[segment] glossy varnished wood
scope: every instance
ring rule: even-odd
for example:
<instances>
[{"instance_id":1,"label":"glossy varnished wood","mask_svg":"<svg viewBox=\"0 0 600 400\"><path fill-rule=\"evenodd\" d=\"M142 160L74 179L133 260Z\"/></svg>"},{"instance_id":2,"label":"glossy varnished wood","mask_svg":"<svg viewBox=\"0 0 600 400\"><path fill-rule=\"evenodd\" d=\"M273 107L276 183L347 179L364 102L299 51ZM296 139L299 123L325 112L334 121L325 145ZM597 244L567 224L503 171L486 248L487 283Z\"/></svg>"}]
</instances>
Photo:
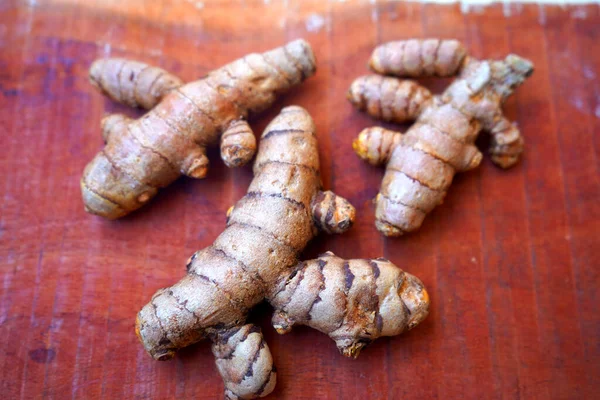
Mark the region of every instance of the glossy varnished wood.
<instances>
[{"instance_id":1,"label":"glossy varnished wood","mask_svg":"<svg viewBox=\"0 0 600 400\"><path fill-rule=\"evenodd\" d=\"M376 1L144 1L9 1L0 2L0 381L2 398L219 398L223 389L207 342L190 347L170 362L154 362L139 345L133 330L134 315L157 289L171 284L183 276L185 260L195 250L209 245L224 227L226 209L243 195L251 178L251 168L227 169L212 150L210 176L198 181L183 178L164 191L148 206L121 221L106 221L83 212L78 183L83 168L101 146L99 121L108 111L141 114L109 102L87 84L87 68L98 56L124 56L161 65L189 81L248 52L267 50L299 36L311 41L318 58L318 74L251 123L259 133L284 104L300 104L312 112L318 129L324 183L358 207L358 221L350 233L339 237L320 236L305 252L306 259L328 249L346 258L384 256L422 279L432 295L431 315L422 326L400 337L375 341L356 361L343 358L325 335L302 327L279 337L269 325L270 309L261 305L250 318L261 323L278 368L278 386L272 398L469 398L597 398L600 369L600 330L599 299L600 235L600 51L599 6L566 7L503 5L466 9L459 6ZM365 62L375 44L399 38L449 36L463 40L474 56L499 58L513 51L534 61L536 73L506 104L506 115L518 122L527 142L523 161L510 171L500 171L486 159L479 169L457 176L445 203L430 215L419 233L398 239L384 239L373 227L373 200L384 172L358 160L349 143L362 128L378 123L352 109L344 95L352 79L366 72ZM448 81L426 81L429 86L440 91Z\"/></svg>"}]
</instances>

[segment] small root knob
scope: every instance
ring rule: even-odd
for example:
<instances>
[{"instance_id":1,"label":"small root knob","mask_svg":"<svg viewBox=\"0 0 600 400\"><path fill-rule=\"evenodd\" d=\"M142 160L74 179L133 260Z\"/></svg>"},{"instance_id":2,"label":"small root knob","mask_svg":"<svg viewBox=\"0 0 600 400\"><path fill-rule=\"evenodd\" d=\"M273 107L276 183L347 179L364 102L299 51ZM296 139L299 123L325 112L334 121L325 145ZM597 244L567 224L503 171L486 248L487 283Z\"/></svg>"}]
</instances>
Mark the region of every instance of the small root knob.
<instances>
[{"instance_id":1,"label":"small root knob","mask_svg":"<svg viewBox=\"0 0 600 400\"><path fill-rule=\"evenodd\" d=\"M205 177L208 171L209 161L207 157L203 155L199 158L194 159L189 167L185 173L185 175L193 178L200 179Z\"/></svg>"},{"instance_id":2,"label":"small root knob","mask_svg":"<svg viewBox=\"0 0 600 400\"><path fill-rule=\"evenodd\" d=\"M353 225L355 217L356 211L350 202L330 191L319 192L313 201L312 207L313 219L317 227L328 234L339 234L345 232Z\"/></svg>"},{"instance_id":3,"label":"small root knob","mask_svg":"<svg viewBox=\"0 0 600 400\"><path fill-rule=\"evenodd\" d=\"M382 165L388 161L393 151L402 138L400 133L378 127L367 128L360 132L359 136L353 141L352 146L356 154L362 159L375 166Z\"/></svg>"}]
</instances>

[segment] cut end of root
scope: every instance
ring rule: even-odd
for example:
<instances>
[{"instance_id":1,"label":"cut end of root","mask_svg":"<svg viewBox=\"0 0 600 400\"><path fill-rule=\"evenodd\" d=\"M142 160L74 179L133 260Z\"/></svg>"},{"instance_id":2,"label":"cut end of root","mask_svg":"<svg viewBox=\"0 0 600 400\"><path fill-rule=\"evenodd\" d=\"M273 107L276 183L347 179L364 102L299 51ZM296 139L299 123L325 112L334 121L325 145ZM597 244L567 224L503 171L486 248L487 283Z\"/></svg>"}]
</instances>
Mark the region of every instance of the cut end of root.
<instances>
[{"instance_id":1,"label":"cut end of root","mask_svg":"<svg viewBox=\"0 0 600 400\"><path fill-rule=\"evenodd\" d=\"M293 321L290 320L286 313L279 310L274 312L272 319L272 325L277 332L277 333L281 335L289 333L292 329L293 325Z\"/></svg>"},{"instance_id":2,"label":"cut end of root","mask_svg":"<svg viewBox=\"0 0 600 400\"><path fill-rule=\"evenodd\" d=\"M519 155L491 155L491 159L494 164L495 165L500 168L504 169L508 169L512 167L518 163L520 158Z\"/></svg>"},{"instance_id":3,"label":"cut end of root","mask_svg":"<svg viewBox=\"0 0 600 400\"><path fill-rule=\"evenodd\" d=\"M412 274L406 273L404 282L399 289L399 293L402 300L406 306L410 311L410 318L407 325L408 331L421 323L427 316L430 303L429 295L422 282Z\"/></svg>"},{"instance_id":4,"label":"cut end of root","mask_svg":"<svg viewBox=\"0 0 600 400\"><path fill-rule=\"evenodd\" d=\"M143 343L142 337L141 334L141 320L139 314L136 316L135 327L135 333L138 340Z\"/></svg>"},{"instance_id":5,"label":"cut end of root","mask_svg":"<svg viewBox=\"0 0 600 400\"><path fill-rule=\"evenodd\" d=\"M84 209L87 213L103 217L110 220L114 220L126 215L129 212L117 204L99 195L90 189L85 181L86 177L85 176L81 179L80 186L82 195L82 199L84 204Z\"/></svg>"},{"instance_id":6,"label":"cut end of root","mask_svg":"<svg viewBox=\"0 0 600 400\"><path fill-rule=\"evenodd\" d=\"M148 324L143 322L142 310L141 312L137 314L135 324L135 333L137 337L144 347L148 352L153 359L160 361L164 361L169 360L175 357L176 351L173 349L164 347L160 341L158 346L150 346L153 348L149 348L148 343ZM169 340L164 339L169 343ZM143 330L146 333L142 333Z\"/></svg>"},{"instance_id":7,"label":"cut end of root","mask_svg":"<svg viewBox=\"0 0 600 400\"><path fill-rule=\"evenodd\" d=\"M197 179L201 179L205 177L208 171L208 159L205 157L199 158L194 160L191 165L188 169L186 173L187 176Z\"/></svg>"},{"instance_id":8,"label":"cut end of root","mask_svg":"<svg viewBox=\"0 0 600 400\"><path fill-rule=\"evenodd\" d=\"M522 137L518 136L518 131L515 127L513 131L517 132L516 140L507 143L507 140L501 141L499 140L504 138L500 135L492 136L492 141L489 150L490 157L493 163L498 167L505 169L511 168L519 162L523 150L524 144Z\"/></svg>"},{"instance_id":9,"label":"cut end of root","mask_svg":"<svg viewBox=\"0 0 600 400\"><path fill-rule=\"evenodd\" d=\"M481 152L477 152L473 157L465 170L468 171L477 168L480 164L482 160L483 156Z\"/></svg>"},{"instance_id":10,"label":"cut end of root","mask_svg":"<svg viewBox=\"0 0 600 400\"><path fill-rule=\"evenodd\" d=\"M145 203L150 200L151 196L148 192L145 192L138 196L138 202L143 203Z\"/></svg>"},{"instance_id":11,"label":"cut end of root","mask_svg":"<svg viewBox=\"0 0 600 400\"><path fill-rule=\"evenodd\" d=\"M353 141L352 146L356 154L362 159L374 166L382 165L388 161L393 151L400 141L402 135L398 132L392 131L378 127L370 127L361 131L357 138Z\"/></svg>"},{"instance_id":12,"label":"cut end of root","mask_svg":"<svg viewBox=\"0 0 600 400\"><path fill-rule=\"evenodd\" d=\"M360 342L355 342L348 346L340 347L338 347L339 350L341 354L348 358L357 359L361 351L367 344L368 343Z\"/></svg>"},{"instance_id":13,"label":"cut end of root","mask_svg":"<svg viewBox=\"0 0 600 400\"><path fill-rule=\"evenodd\" d=\"M388 237L397 237L402 236L405 232L401 229L392 225L389 223L384 221L378 220L375 223L377 229L384 235Z\"/></svg>"},{"instance_id":14,"label":"cut end of root","mask_svg":"<svg viewBox=\"0 0 600 400\"><path fill-rule=\"evenodd\" d=\"M368 156L368 148L364 142L363 132L357 138L353 140L352 145L352 147L355 153L362 159L370 163L372 163L371 162Z\"/></svg>"},{"instance_id":15,"label":"cut end of root","mask_svg":"<svg viewBox=\"0 0 600 400\"><path fill-rule=\"evenodd\" d=\"M291 330L291 328L289 327L278 326L274 326L274 328L278 334L283 335L289 333Z\"/></svg>"},{"instance_id":16,"label":"cut end of root","mask_svg":"<svg viewBox=\"0 0 600 400\"><path fill-rule=\"evenodd\" d=\"M372 71L378 73L384 73L384 70L382 66L380 55L381 50L378 46L378 48L374 49L370 58L367 64L367 67Z\"/></svg>"},{"instance_id":17,"label":"cut end of root","mask_svg":"<svg viewBox=\"0 0 600 400\"><path fill-rule=\"evenodd\" d=\"M529 60L519 56L515 54L509 54L505 60L508 65L517 73L526 78L532 75L534 71L534 67L533 63Z\"/></svg>"},{"instance_id":18,"label":"cut end of root","mask_svg":"<svg viewBox=\"0 0 600 400\"><path fill-rule=\"evenodd\" d=\"M232 145L222 149L222 158L224 162L227 167L232 168L240 167L248 163L253 157L255 152L255 148L248 148L237 145Z\"/></svg>"}]
</instances>

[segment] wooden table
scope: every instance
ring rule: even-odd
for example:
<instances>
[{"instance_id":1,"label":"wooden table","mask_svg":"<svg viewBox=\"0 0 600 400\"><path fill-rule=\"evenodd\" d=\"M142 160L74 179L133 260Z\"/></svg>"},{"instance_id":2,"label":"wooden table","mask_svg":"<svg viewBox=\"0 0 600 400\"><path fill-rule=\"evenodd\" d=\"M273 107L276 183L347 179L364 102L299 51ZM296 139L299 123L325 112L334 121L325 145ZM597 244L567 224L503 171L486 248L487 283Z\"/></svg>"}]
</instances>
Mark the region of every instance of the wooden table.
<instances>
[{"instance_id":1,"label":"wooden table","mask_svg":"<svg viewBox=\"0 0 600 400\"><path fill-rule=\"evenodd\" d=\"M431 314L423 325L401 337L379 339L355 361L343 358L325 334L301 328L279 337L269 325L270 309L263 305L250 317L263 327L280 375L273 398L419 399L490 398L590 399L598 396L600 369L599 269L600 265L600 11L598 5L570 7L496 5L482 8L398 2L308 1L145 1L5 1L0 4L0 350L0 385L3 398L221 398L222 386L207 342L190 347L171 362L154 362L138 343L133 330L134 315L157 289L174 283L184 274L185 259L195 250L209 245L225 226L225 210L246 192L252 168L226 169L212 151L212 168L206 180L179 179L144 209L115 223L85 214L80 197L79 181L83 167L101 147L99 121L107 112L137 113L107 101L87 83L87 69L94 58L122 55L158 64L190 80L249 52L263 51L300 36L312 42L318 58L318 74L252 123L258 133L284 104L299 104L310 110L317 124L324 183L357 206L358 222L348 235L318 238L304 253L306 259L328 249L347 258L384 256L422 279L432 296ZM375 44L393 39L434 36L463 39L472 55L499 58L513 51L534 61L537 71L506 105L507 116L517 121L527 140L524 161L509 171L498 170L486 159L478 170L457 176L444 205L436 209L418 233L398 239L384 239L373 227L373 201L383 172L358 160L349 143L362 128L378 123L353 109L344 96L352 79L366 72L365 62ZM439 81L432 84L439 91L447 82Z\"/></svg>"}]
</instances>

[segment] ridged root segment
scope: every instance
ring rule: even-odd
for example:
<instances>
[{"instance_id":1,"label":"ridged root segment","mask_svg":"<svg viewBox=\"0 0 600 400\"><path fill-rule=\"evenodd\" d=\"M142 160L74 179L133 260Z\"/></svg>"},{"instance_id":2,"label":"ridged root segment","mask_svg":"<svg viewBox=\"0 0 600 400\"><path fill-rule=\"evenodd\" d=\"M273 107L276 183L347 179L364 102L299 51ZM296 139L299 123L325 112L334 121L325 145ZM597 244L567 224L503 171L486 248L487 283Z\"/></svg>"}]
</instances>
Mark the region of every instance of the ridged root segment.
<instances>
[{"instance_id":1,"label":"ridged root segment","mask_svg":"<svg viewBox=\"0 0 600 400\"><path fill-rule=\"evenodd\" d=\"M413 81L405 80L401 80L391 77L385 77L378 75L367 75L357 78L351 85L347 97L352 104L358 109L366 112L371 116L385 121L398 122L398 123L416 119L423 109L431 99L431 92L426 88Z\"/></svg>"},{"instance_id":2,"label":"ridged root segment","mask_svg":"<svg viewBox=\"0 0 600 400\"><path fill-rule=\"evenodd\" d=\"M183 81L176 76L160 68L136 61L117 58L109 58L95 61L90 68L89 77L92 84L115 101L134 107L149 109L153 107L175 88L183 85Z\"/></svg>"},{"instance_id":3,"label":"ridged root segment","mask_svg":"<svg viewBox=\"0 0 600 400\"><path fill-rule=\"evenodd\" d=\"M463 113L472 116L481 123L483 129L491 133L491 142L489 151L493 162L498 166L504 168L510 167L517 162L523 150L524 142L517 127L503 116L501 106L504 102L525 79L533 73L533 63L511 53L503 60L496 61L478 60L471 60L467 62L458 80L448 87L442 97L443 101L451 104Z\"/></svg>"},{"instance_id":4,"label":"ridged root segment","mask_svg":"<svg viewBox=\"0 0 600 400\"><path fill-rule=\"evenodd\" d=\"M442 202L456 172L475 168L481 162L481 154L473 144L480 127L477 122L458 111L450 105L440 104L427 108L417 123L412 126L396 145L388 162L381 188L377 197L376 220L377 227L385 236L397 236L419 229L426 215Z\"/></svg>"},{"instance_id":5,"label":"ridged root segment","mask_svg":"<svg viewBox=\"0 0 600 400\"><path fill-rule=\"evenodd\" d=\"M266 396L273 391L276 383L276 371L271 354L259 328L253 325L248 324L240 327L216 331L211 338L213 342L212 351L216 359L217 368L224 382L226 399L253 399Z\"/></svg>"},{"instance_id":6,"label":"ridged root segment","mask_svg":"<svg viewBox=\"0 0 600 400\"><path fill-rule=\"evenodd\" d=\"M264 110L274 102L277 96L301 82L315 72L315 59L309 44L301 39L263 54L251 54L210 73L206 78L178 87L166 72L125 60L102 60L92 65L91 80L117 101L149 107L156 104L149 112L140 119L119 125L119 134L114 134L115 129L111 129L107 146L86 168L82 182L83 200L88 211L111 219L121 217L145 204L156 194L158 189L167 186L182 174L195 178L202 178L207 174L209 162L205 154L206 147L217 144L222 133L226 134L222 149L223 158L229 166L238 166L250 160L254 151L253 137L246 122L238 122L250 113ZM169 92L159 104L155 103L165 92ZM156 79L147 84L150 75ZM144 93L151 97L139 97ZM128 85L130 75L134 77Z\"/></svg>"},{"instance_id":7,"label":"ridged root segment","mask_svg":"<svg viewBox=\"0 0 600 400\"><path fill-rule=\"evenodd\" d=\"M459 71L466 56L466 50L462 44L456 40L424 39L412 39L410 40L396 41L385 43L375 48L369 61L369 69L381 74L408 77L437 76L444 77L454 75Z\"/></svg>"},{"instance_id":8,"label":"ridged root segment","mask_svg":"<svg viewBox=\"0 0 600 400\"><path fill-rule=\"evenodd\" d=\"M400 141L402 136L400 132L396 132L378 127L371 127L363 130L353 142L352 145L354 151L360 158L375 166L381 165L387 163L394 149Z\"/></svg>"},{"instance_id":9,"label":"ridged root segment","mask_svg":"<svg viewBox=\"0 0 600 400\"><path fill-rule=\"evenodd\" d=\"M316 226L325 233L332 234L340 234L350 229L354 222L356 211L354 207L345 199L330 191L319 192L312 202L312 210L313 220Z\"/></svg>"},{"instance_id":10,"label":"ridged root segment","mask_svg":"<svg viewBox=\"0 0 600 400\"><path fill-rule=\"evenodd\" d=\"M119 218L140 207L156 194L158 189L150 183L145 183L115 165L113 160L109 159L105 152L100 152L86 167L81 182L82 198L87 212L111 219Z\"/></svg>"},{"instance_id":11,"label":"ridged root segment","mask_svg":"<svg viewBox=\"0 0 600 400\"><path fill-rule=\"evenodd\" d=\"M256 140L253 131L247 122L243 120L238 120L232 122L223 133L221 137L221 158L228 167L238 167L244 165L250 161L256 152Z\"/></svg>"},{"instance_id":12,"label":"ridged root segment","mask_svg":"<svg viewBox=\"0 0 600 400\"><path fill-rule=\"evenodd\" d=\"M512 167L518 162L524 147L524 141L516 125L503 118L502 117L495 125L491 132L491 138L489 152L492 162L499 167L506 169Z\"/></svg>"},{"instance_id":13,"label":"ridged root segment","mask_svg":"<svg viewBox=\"0 0 600 400\"><path fill-rule=\"evenodd\" d=\"M428 313L429 299L427 292L419 279L403 271L385 259L367 260L369 259L344 260L328 252L316 259L300 263L294 272L285 279L285 284L270 296L269 301L274 307L273 325L280 334L289 332L293 325L306 325L325 333L334 340L341 353L348 357L356 358L364 347L380 336L394 336L412 328L424 320Z\"/></svg>"},{"instance_id":14,"label":"ridged root segment","mask_svg":"<svg viewBox=\"0 0 600 400\"><path fill-rule=\"evenodd\" d=\"M248 308L261 300L260 287L256 285L256 278L247 273L243 265L233 257L211 246L195 254L189 268L188 275L171 287L159 290L139 313L136 322L136 331L140 340L148 352L154 359L163 360L173 357L178 349L195 343L216 330L230 328L244 322ZM231 282L227 281L226 277L231 277Z\"/></svg>"}]
</instances>

